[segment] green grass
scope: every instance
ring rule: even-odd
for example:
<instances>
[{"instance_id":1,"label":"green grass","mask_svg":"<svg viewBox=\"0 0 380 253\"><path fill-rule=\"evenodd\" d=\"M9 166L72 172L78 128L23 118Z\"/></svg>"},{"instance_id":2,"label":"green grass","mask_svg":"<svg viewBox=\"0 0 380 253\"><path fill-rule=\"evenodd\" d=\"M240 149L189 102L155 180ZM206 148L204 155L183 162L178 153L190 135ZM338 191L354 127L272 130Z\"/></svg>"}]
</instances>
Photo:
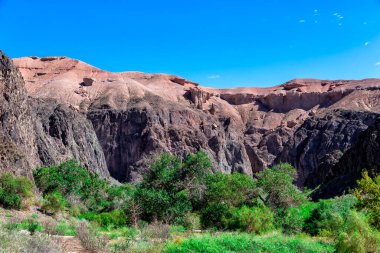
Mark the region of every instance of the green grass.
<instances>
[{"instance_id":1,"label":"green grass","mask_svg":"<svg viewBox=\"0 0 380 253\"><path fill-rule=\"evenodd\" d=\"M65 220L61 220L60 223L57 224L56 228L55 228L58 234L66 236L75 236L76 234L76 230L74 226L70 224L66 221Z\"/></svg>"},{"instance_id":2,"label":"green grass","mask_svg":"<svg viewBox=\"0 0 380 253\"><path fill-rule=\"evenodd\" d=\"M284 253L303 252L308 253L319 252L334 252L334 246L330 244L321 242L307 237L287 237L279 234L275 234L263 236L255 236L251 234L241 233L226 233L214 235L207 234L195 236L188 239L180 240L176 240L167 244L163 252L172 253L183 253L187 252L198 253L196 252L209 253L227 252L231 253L236 252L242 253L246 252L253 253L259 253L263 252L274 253Z\"/></svg>"}]
</instances>

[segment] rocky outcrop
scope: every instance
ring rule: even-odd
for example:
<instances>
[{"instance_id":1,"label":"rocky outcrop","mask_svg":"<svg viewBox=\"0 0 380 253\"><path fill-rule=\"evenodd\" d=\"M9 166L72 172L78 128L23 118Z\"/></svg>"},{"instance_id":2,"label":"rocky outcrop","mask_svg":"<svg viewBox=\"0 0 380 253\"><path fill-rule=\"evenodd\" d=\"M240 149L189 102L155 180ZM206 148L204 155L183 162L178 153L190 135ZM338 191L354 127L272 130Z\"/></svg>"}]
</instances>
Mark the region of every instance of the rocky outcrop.
<instances>
[{"instance_id":1,"label":"rocky outcrop","mask_svg":"<svg viewBox=\"0 0 380 253\"><path fill-rule=\"evenodd\" d=\"M380 118L378 118L375 123L359 136L357 141L339 160L336 164L325 171L325 177L322 184L314 194L313 198L328 198L348 192L348 190L356 186L356 181L361 178L362 171L367 170L372 177L380 173Z\"/></svg>"},{"instance_id":2,"label":"rocky outcrop","mask_svg":"<svg viewBox=\"0 0 380 253\"><path fill-rule=\"evenodd\" d=\"M309 118L297 129L289 140L286 146L276 160L278 162L282 161L291 163L297 167L298 171L298 184L313 189L326 181L330 170L334 165L338 163L346 151L351 148L353 144L357 142L358 137L370 126L374 123L379 114L368 112L337 110L333 110L320 115Z\"/></svg>"},{"instance_id":3,"label":"rocky outcrop","mask_svg":"<svg viewBox=\"0 0 380 253\"><path fill-rule=\"evenodd\" d=\"M143 101L136 103L127 111L109 110L94 110L88 113L88 117L92 122L105 154L110 174L115 178L121 181L130 181L139 180L153 157L161 152L170 152L182 156L202 149L208 152L217 169L229 173L234 171L251 174L250 165L242 142L242 137L233 129L229 128L228 119L220 121L206 113L161 101L159 106L155 104L147 104Z\"/></svg>"},{"instance_id":4,"label":"rocky outcrop","mask_svg":"<svg viewBox=\"0 0 380 253\"><path fill-rule=\"evenodd\" d=\"M97 139L91 123L87 120L85 116L66 106L60 104L54 100L46 100L32 98L28 98L23 79L19 71L13 64L11 60L0 51L0 167L0 171L10 171L14 173L31 177L33 169L42 166L52 165L70 159L76 159L93 171L97 172L103 176L109 176L102 149ZM44 58L40 60L46 62L53 61L53 58ZM35 76L44 76L40 74Z\"/></svg>"},{"instance_id":5,"label":"rocky outcrop","mask_svg":"<svg viewBox=\"0 0 380 253\"><path fill-rule=\"evenodd\" d=\"M162 152L171 152L181 156L202 149L210 155L215 169L228 173L236 171L250 175L278 162L291 162L299 172L298 185L313 187L329 183L331 170L337 166L366 130L375 120L380 112L380 79L355 80L351 81L342 80L294 79L282 85L269 88L252 88L220 89L206 88L180 77L162 74L147 74L135 72L109 73L77 60L64 57L50 57L44 58L30 57L13 60L25 79L25 86L33 102L32 114L35 119L35 151L38 157L36 163L53 163L72 157L105 176L109 174L120 181L138 181L147 169L151 158Z\"/></svg>"},{"instance_id":6,"label":"rocky outcrop","mask_svg":"<svg viewBox=\"0 0 380 253\"><path fill-rule=\"evenodd\" d=\"M86 116L71 109L64 105L60 104L53 100L31 99L30 101L32 114L35 121L36 144L38 152L38 157L42 165L46 165L57 164L70 159L75 159L81 162L81 164L104 177L108 177L109 175L106 162L102 148L99 143L91 123L87 120Z\"/></svg>"},{"instance_id":7,"label":"rocky outcrop","mask_svg":"<svg viewBox=\"0 0 380 253\"><path fill-rule=\"evenodd\" d=\"M0 171L10 171L16 174L31 176L31 169L39 164L35 158L37 155L37 150L35 144L35 137L32 117L27 98L27 93L23 84L23 79L20 73L9 58L0 51Z\"/></svg>"}]
</instances>

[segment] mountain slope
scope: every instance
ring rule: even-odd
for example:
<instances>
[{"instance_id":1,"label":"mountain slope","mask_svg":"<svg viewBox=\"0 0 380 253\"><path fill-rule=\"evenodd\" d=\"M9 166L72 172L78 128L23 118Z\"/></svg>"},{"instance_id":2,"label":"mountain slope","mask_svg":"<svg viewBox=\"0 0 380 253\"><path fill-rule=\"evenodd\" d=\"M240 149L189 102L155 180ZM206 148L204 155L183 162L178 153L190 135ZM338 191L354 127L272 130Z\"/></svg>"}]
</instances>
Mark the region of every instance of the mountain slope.
<instances>
[{"instance_id":1,"label":"mountain slope","mask_svg":"<svg viewBox=\"0 0 380 253\"><path fill-rule=\"evenodd\" d=\"M160 152L171 152L182 156L200 149L205 150L212 159L215 169L228 173L236 171L251 175L277 162L290 162L298 168L300 186L316 186L326 183L328 171L340 161L346 151L350 150L367 128L374 123L380 111L380 79L369 79L353 81L339 80L296 79L275 87L263 88L214 89L204 87L180 77L163 74L147 74L136 72L112 73L98 69L80 61L64 57L28 58L13 59L25 79L26 90L37 108L43 108L45 101L55 104L45 116L45 110L32 109L42 119L37 137L48 135L50 142L60 142L49 147L52 153L64 146L63 155L49 154L48 156L62 159L73 157L105 175L109 172L115 178L121 181L137 181L146 170L150 159ZM53 163L60 159L40 159L39 163ZM45 154L46 148L39 144L39 154ZM78 136L84 129L86 133L80 142ZM65 136L70 136L70 141L66 140ZM57 127L62 125L66 130Z\"/></svg>"}]
</instances>

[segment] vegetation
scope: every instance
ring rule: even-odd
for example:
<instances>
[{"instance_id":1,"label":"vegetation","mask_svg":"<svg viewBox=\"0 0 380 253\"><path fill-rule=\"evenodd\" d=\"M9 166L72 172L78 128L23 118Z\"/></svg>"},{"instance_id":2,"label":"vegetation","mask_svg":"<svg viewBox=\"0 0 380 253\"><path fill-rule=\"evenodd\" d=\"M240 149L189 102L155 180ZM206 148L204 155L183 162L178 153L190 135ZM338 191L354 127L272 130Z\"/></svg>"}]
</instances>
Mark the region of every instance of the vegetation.
<instances>
[{"instance_id":1,"label":"vegetation","mask_svg":"<svg viewBox=\"0 0 380 253\"><path fill-rule=\"evenodd\" d=\"M330 244L316 241L309 238L295 237L285 237L281 235L257 236L242 233L238 234L234 233L224 233L226 234L215 235L205 235L197 237L192 237L179 242L172 242L168 244L165 250L169 253L202 252L207 253L230 252L250 252L254 253L267 252L277 253L290 252L327 252L334 252L334 247Z\"/></svg>"},{"instance_id":2,"label":"vegetation","mask_svg":"<svg viewBox=\"0 0 380 253\"><path fill-rule=\"evenodd\" d=\"M53 253L62 252L53 240L45 234L40 233L31 235L23 233L18 230L12 229L10 230L4 226L0 226L0 237L1 245L0 252L4 253L9 252L29 252L38 253L36 252Z\"/></svg>"},{"instance_id":3,"label":"vegetation","mask_svg":"<svg viewBox=\"0 0 380 253\"><path fill-rule=\"evenodd\" d=\"M32 189L33 185L31 180L21 176L17 177L9 173L0 174L0 204L6 208L11 208L20 209L26 205L25 200L32 196Z\"/></svg>"},{"instance_id":4,"label":"vegetation","mask_svg":"<svg viewBox=\"0 0 380 253\"><path fill-rule=\"evenodd\" d=\"M257 185L261 190L262 197L266 205L273 209L284 209L292 207L296 207L302 203L306 201L305 195L292 183L295 179L296 175L296 170L289 163L284 163L272 167L257 174Z\"/></svg>"},{"instance_id":5,"label":"vegetation","mask_svg":"<svg viewBox=\"0 0 380 253\"><path fill-rule=\"evenodd\" d=\"M330 199L313 202L308 199L307 192L299 190L293 183L296 176L296 170L289 164L279 164L256 174L254 178L237 173L225 174L218 172L213 174L211 163L204 151L188 155L184 160L169 154L164 154L154 159L148 172L140 183L115 185L90 172L75 161L70 161L54 166L36 169L34 179L37 189L33 189L32 180L7 174L0 175L0 204L5 208L21 209L37 197L32 192L40 192L42 196L38 205L44 214L51 216L50 220L40 220L37 216L15 221L10 220L2 225L1 229L13 232L10 236L23 230L28 231L29 237L40 241L45 235L71 235L79 238L83 246L91 251L112 252L357 252L380 252L379 218L380 214L380 175L372 179L365 171L356 189L350 194Z\"/></svg>"},{"instance_id":6,"label":"vegetation","mask_svg":"<svg viewBox=\"0 0 380 253\"><path fill-rule=\"evenodd\" d=\"M368 214L370 219L371 223L379 229L380 229L380 175L375 176L377 177L372 178L369 176L367 171L364 171L362 175L362 179L358 181L358 187L352 192L358 200L358 208Z\"/></svg>"}]
</instances>

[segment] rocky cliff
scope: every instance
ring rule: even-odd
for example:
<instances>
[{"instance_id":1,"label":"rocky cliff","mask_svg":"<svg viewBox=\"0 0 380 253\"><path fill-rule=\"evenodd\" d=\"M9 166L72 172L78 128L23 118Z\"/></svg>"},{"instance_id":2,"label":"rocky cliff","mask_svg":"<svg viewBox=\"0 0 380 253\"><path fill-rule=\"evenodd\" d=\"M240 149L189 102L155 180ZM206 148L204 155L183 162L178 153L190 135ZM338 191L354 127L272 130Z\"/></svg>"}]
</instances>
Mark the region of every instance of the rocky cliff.
<instances>
[{"instance_id":1,"label":"rocky cliff","mask_svg":"<svg viewBox=\"0 0 380 253\"><path fill-rule=\"evenodd\" d=\"M104 176L109 176L103 152L92 126L85 116L54 100L48 99L31 98L27 96L23 78L19 71L14 65L11 60L0 51L0 140L0 171L10 171L16 174L26 175L30 177L33 169L39 166L51 165L73 158L79 160L82 164Z\"/></svg>"},{"instance_id":2,"label":"rocky cliff","mask_svg":"<svg viewBox=\"0 0 380 253\"><path fill-rule=\"evenodd\" d=\"M380 168L380 118L378 118L373 125L366 130L358 139L352 147L346 152L344 154L339 161L329 168L328 170L324 171L325 179L318 190L314 194L314 198L327 198L342 194L355 187L356 185L356 180L361 177L362 170L367 170L372 177L380 173Z\"/></svg>"},{"instance_id":3,"label":"rocky cliff","mask_svg":"<svg viewBox=\"0 0 380 253\"><path fill-rule=\"evenodd\" d=\"M105 175L109 174L120 181L138 180L145 171L150 160L153 156L162 152L171 152L182 156L200 149L205 150L214 162L214 169L229 173L235 171L250 175L278 162L291 162L299 172L298 185L313 187L329 182L331 171L357 143L368 127L374 124L380 110L380 79L370 79L352 81L338 80L296 79L281 85L269 88L253 88L221 89L206 88L180 77L163 74L147 74L136 72L113 73L101 70L80 61L64 57L28 58L13 59L25 80L25 87L29 96L26 116L32 114L35 133L31 145L37 155L33 165L54 163L72 157L78 159L88 167ZM20 76L16 83L23 83Z\"/></svg>"},{"instance_id":4,"label":"rocky cliff","mask_svg":"<svg viewBox=\"0 0 380 253\"><path fill-rule=\"evenodd\" d=\"M37 152L32 115L28 104L27 93L23 84L23 79L20 73L9 58L0 51L0 139L0 167L1 171L10 171L17 174L21 174L31 176L31 169L39 164L35 158L37 157Z\"/></svg>"}]
</instances>

